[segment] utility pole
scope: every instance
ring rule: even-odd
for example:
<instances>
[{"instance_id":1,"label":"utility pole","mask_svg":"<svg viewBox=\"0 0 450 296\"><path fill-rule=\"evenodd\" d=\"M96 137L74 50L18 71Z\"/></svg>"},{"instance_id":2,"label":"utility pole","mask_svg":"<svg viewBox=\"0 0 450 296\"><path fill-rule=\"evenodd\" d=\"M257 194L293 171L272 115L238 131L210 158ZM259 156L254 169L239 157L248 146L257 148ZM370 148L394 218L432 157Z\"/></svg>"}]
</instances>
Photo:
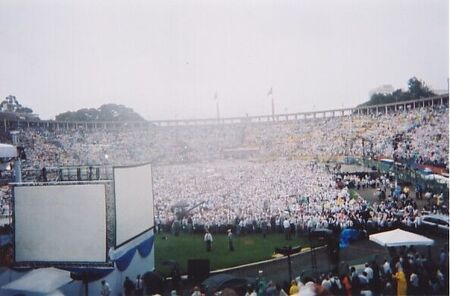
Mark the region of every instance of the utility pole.
<instances>
[{"instance_id":1,"label":"utility pole","mask_svg":"<svg viewBox=\"0 0 450 296\"><path fill-rule=\"evenodd\" d=\"M220 119L220 114L219 103L217 91L216 91L214 95L214 100L216 103L216 114L217 120L219 123Z\"/></svg>"},{"instance_id":2,"label":"utility pole","mask_svg":"<svg viewBox=\"0 0 450 296\"><path fill-rule=\"evenodd\" d=\"M291 246L284 247L280 248L275 248L275 252L283 255L288 257L287 258L288 266L289 282L293 279L292 274L291 255L296 253L300 252L301 248L300 246L291 247Z\"/></svg>"},{"instance_id":3,"label":"utility pole","mask_svg":"<svg viewBox=\"0 0 450 296\"><path fill-rule=\"evenodd\" d=\"M271 87L267 94L267 96L270 96L271 98L271 110L272 120L275 120L275 108L273 92L273 88Z\"/></svg>"},{"instance_id":4,"label":"utility pole","mask_svg":"<svg viewBox=\"0 0 450 296\"><path fill-rule=\"evenodd\" d=\"M219 121L220 120L220 116L219 103L220 102L216 101L216 108L217 120Z\"/></svg>"},{"instance_id":5,"label":"utility pole","mask_svg":"<svg viewBox=\"0 0 450 296\"><path fill-rule=\"evenodd\" d=\"M274 103L273 94L271 99L272 109L272 118L275 119L275 107Z\"/></svg>"}]
</instances>

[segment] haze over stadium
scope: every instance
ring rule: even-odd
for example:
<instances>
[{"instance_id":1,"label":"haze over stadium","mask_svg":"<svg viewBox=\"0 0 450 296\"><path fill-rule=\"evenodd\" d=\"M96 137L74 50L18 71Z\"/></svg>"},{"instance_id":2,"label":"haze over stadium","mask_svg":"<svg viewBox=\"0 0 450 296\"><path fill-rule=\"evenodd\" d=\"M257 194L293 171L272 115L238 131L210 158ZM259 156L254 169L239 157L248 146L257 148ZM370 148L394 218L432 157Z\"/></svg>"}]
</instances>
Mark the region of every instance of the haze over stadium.
<instances>
[{"instance_id":1,"label":"haze over stadium","mask_svg":"<svg viewBox=\"0 0 450 296\"><path fill-rule=\"evenodd\" d=\"M168 1L21 1L0 1L0 101L0 137L0 295L201 295L232 288L237 295L276 295L394 295L448 295L449 191L449 2L440 0L242 1L206 0Z\"/></svg>"},{"instance_id":2,"label":"haze over stadium","mask_svg":"<svg viewBox=\"0 0 450 296\"><path fill-rule=\"evenodd\" d=\"M272 104L266 95L273 87L276 113L299 112L355 106L368 98L369 90L388 83L396 88L405 88L406 80L413 76L423 79L432 89L447 90L449 60L448 1L441 0L383 1L213 1L95 1L27 1L6 0L0 2L0 97L15 95L25 106L29 106L44 119L50 119L59 113L98 106L110 102L127 105L148 119L215 118L216 114L215 92L219 101L221 117L270 114Z\"/></svg>"}]
</instances>

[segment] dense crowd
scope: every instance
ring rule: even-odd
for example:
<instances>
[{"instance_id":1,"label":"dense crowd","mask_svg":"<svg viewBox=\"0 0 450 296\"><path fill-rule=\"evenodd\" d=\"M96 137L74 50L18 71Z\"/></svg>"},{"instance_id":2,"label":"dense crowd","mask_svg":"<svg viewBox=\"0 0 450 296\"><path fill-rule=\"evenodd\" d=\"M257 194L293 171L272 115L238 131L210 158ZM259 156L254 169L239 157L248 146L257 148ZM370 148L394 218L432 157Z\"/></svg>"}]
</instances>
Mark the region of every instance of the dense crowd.
<instances>
[{"instance_id":1,"label":"dense crowd","mask_svg":"<svg viewBox=\"0 0 450 296\"><path fill-rule=\"evenodd\" d=\"M358 115L279 122L200 126L155 127L113 130L93 130L80 127L72 130L60 129L27 128L21 131L20 140L25 148L27 158L23 163L23 172L46 168L75 165L126 165L151 161L154 165L154 185L156 212L156 224L165 229L175 226L175 231L201 229L200 225L215 228L234 224L239 232L279 229L286 218L296 232L306 231L313 228L330 227L343 228L364 224L388 227L399 222L409 226L417 226L420 214L413 200L408 196L393 193L396 186L389 178L346 180L362 186L375 182L376 188L393 199L379 202L369 209L365 200L352 198L345 188L337 188L333 175L323 167L316 164L331 159L340 159L344 156L359 156L366 154L376 157L388 157L420 163L430 163L448 168L448 107L424 108L395 113L374 115ZM249 159L239 160L225 160L224 149L252 147L259 151ZM177 216L176 211L196 207L183 217ZM2 198L0 210L7 211L8 198ZM45 179L58 179L58 174L54 174Z\"/></svg>"},{"instance_id":2,"label":"dense crowd","mask_svg":"<svg viewBox=\"0 0 450 296\"><path fill-rule=\"evenodd\" d=\"M295 161L273 161L265 163L241 162L226 162L219 164L202 164L159 167L155 169L154 185L157 225L170 225L177 219L177 215L169 210L181 199L189 207L202 203L198 209L192 211L192 215L179 222L182 229L188 228L188 222L198 229L203 229L198 225L207 226L213 230L220 226L234 225L238 226L238 233L242 231L253 232L264 224L269 228L279 227L285 218L295 225L300 224L303 229L322 226L329 223L329 214L340 212L343 207L349 210L359 208L360 201L350 200L348 192L336 190L332 176L323 169L314 164ZM333 222L343 224L350 223L345 215Z\"/></svg>"},{"instance_id":3,"label":"dense crowd","mask_svg":"<svg viewBox=\"0 0 450 296\"><path fill-rule=\"evenodd\" d=\"M26 158L23 163L23 172L34 171L42 172L43 168L71 166L126 165L148 162L153 164L153 189L155 201L155 223L157 231L177 233L182 232L225 232L229 229L238 236L253 233L287 232L291 234L303 235L317 229L329 228L337 233L346 228L358 229L364 235L401 226L412 229L419 229L423 213L449 213L439 192L422 192L416 189L417 196L411 196L408 185L404 189L392 175L340 175L324 164L329 160L342 160L344 156L388 158L411 164L427 164L440 167L448 172L449 118L448 107L418 109L388 114L347 116L309 119L294 121L201 126L151 127L130 129L62 129L28 128L21 130L20 141L25 148ZM325 274L318 278L299 277L289 285L283 287L261 279L257 287L249 287L248 295L391 295L402 289L413 296L427 292L438 294L448 290L446 274L447 254L443 253L439 265L433 265L421 254L413 249L402 249L399 254L392 254L393 261L379 265L375 262L368 264L361 270L350 268L346 274ZM376 188L377 202L370 202L351 193L350 188ZM0 217L9 216L10 188L4 187L0 192ZM251 148L252 154L244 159L229 159L233 150ZM417 206L417 198L424 198L428 201L423 209ZM49 181L58 179L58 173L47 177Z\"/></svg>"},{"instance_id":4,"label":"dense crowd","mask_svg":"<svg viewBox=\"0 0 450 296\"><path fill-rule=\"evenodd\" d=\"M425 256L413 247L402 247L397 250L393 249L391 254L392 260L385 260L379 263L375 261L365 263L364 266L356 268L352 266L339 274L328 273L315 277L300 275L290 283L278 284L266 279L261 272L256 286L249 286L245 296L251 296L262 295L269 296L290 295L307 296L320 295L324 296L329 295L362 295L366 296L377 295L445 295L448 291L448 254L443 248L440 252L438 262L432 262Z\"/></svg>"},{"instance_id":5,"label":"dense crowd","mask_svg":"<svg viewBox=\"0 0 450 296\"><path fill-rule=\"evenodd\" d=\"M418 208L416 196L409 193L410 188L399 185L391 175L380 175L376 177L351 175L337 176L326 167L313 162L285 160L265 162L229 162L166 166L158 167L154 170L154 188L156 212L156 223L158 231L175 232L203 231L206 227L213 232L224 232L230 225L238 233L273 232L283 232L283 221L287 220L292 233L303 234L319 228L328 228L338 232L349 227L371 232L402 226L414 229L420 229L421 217L424 213L449 213L440 194L425 191L419 198L428 199L424 208ZM348 187L357 189L368 188L377 189L375 202L369 204L366 200L350 195ZM180 216L179 210L185 210Z\"/></svg>"},{"instance_id":6,"label":"dense crowd","mask_svg":"<svg viewBox=\"0 0 450 296\"><path fill-rule=\"evenodd\" d=\"M447 107L416 109L404 112L374 115L358 115L263 123L247 123L220 125L159 127L153 126L146 128L124 128L116 130L90 129L79 127L72 129L60 129L28 128L21 131L20 139L25 148L27 159L24 163L24 169L40 169L44 167L76 165L100 165L104 164L121 165L143 162L150 162L161 165L198 162L224 159L230 155L223 153L229 149L252 148L257 151L253 158L275 159L338 160L345 156L360 156L364 154L376 157L384 157L424 164L432 164L448 169L448 119L449 115Z\"/></svg>"}]
</instances>

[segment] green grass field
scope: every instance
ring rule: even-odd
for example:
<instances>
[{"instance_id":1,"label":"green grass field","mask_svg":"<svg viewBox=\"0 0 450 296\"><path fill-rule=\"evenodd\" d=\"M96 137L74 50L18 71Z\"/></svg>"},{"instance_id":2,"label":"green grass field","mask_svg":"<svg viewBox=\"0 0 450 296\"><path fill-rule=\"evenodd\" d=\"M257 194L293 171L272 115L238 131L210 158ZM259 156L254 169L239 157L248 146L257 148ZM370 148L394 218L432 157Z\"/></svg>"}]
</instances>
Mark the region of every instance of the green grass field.
<instances>
[{"instance_id":1,"label":"green grass field","mask_svg":"<svg viewBox=\"0 0 450 296\"><path fill-rule=\"evenodd\" d=\"M187 272L187 263L188 259L210 259L211 270L215 270L264 260L272 258L275 248L287 246L297 246L308 247L309 245L307 238L294 238L290 241L286 241L282 234L270 234L264 239L261 234L248 235L234 238L234 243L235 251L231 253L228 249L228 240L226 235L214 235L213 247L211 252L207 252L203 239L203 235L195 234L181 234L177 237L172 235L157 234L155 244L155 261L156 270L167 276L170 272L170 268L162 263L166 260L174 260L180 264L182 274Z\"/></svg>"}]
</instances>

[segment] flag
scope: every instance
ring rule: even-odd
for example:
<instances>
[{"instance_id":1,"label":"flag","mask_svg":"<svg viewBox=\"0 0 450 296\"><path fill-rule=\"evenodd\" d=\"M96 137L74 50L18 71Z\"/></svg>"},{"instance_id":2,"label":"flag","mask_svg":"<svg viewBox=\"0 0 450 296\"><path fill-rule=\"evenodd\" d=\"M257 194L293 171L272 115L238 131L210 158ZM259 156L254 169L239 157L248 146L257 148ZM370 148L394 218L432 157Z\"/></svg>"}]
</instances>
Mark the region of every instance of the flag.
<instances>
[{"instance_id":1,"label":"flag","mask_svg":"<svg viewBox=\"0 0 450 296\"><path fill-rule=\"evenodd\" d=\"M273 94L273 90L272 87L271 87L267 94L267 96L269 96Z\"/></svg>"},{"instance_id":2,"label":"flag","mask_svg":"<svg viewBox=\"0 0 450 296\"><path fill-rule=\"evenodd\" d=\"M218 97L217 90L214 95L214 101L217 101L218 99Z\"/></svg>"}]
</instances>

